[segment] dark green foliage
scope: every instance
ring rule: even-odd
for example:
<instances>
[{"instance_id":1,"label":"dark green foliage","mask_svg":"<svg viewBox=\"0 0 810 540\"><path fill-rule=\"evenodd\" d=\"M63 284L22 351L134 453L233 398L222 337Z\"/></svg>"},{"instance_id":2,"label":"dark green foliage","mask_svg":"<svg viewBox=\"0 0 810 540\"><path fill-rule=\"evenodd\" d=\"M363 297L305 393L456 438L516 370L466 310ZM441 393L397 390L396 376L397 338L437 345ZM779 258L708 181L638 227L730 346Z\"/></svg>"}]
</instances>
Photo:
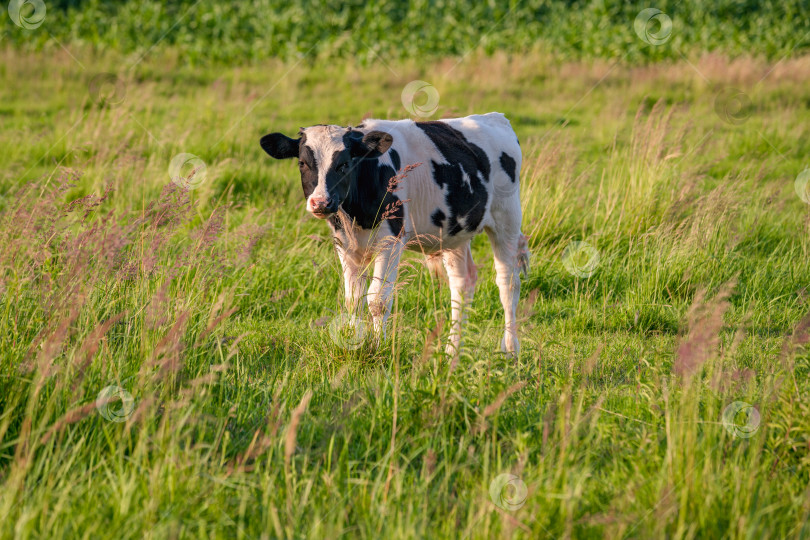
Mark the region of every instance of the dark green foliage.
<instances>
[{"instance_id":1,"label":"dark green foliage","mask_svg":"<svg viewBox=\"0 0 810 540\"><path fill-rule=\"evenodd\" d=\"M466 54L473 50L518 52L539 48L565 58L613 58L636 62L678 57L698 51L720 51L733 56L751 54L774 58L800 53L810 47L810 14L808 1L664 0L653 4L672 19L672 36L666 43L655 47L640 40L633 29L634 18L650 4L615 0L566 1L560 0L511 0L507 2L463 0L414 0L410 2L369 2L362 0L256 0L248 2L222 2L215 0L158 2L152 1L63 0L47 3L47 18L39 31L21 30L4 17L6 39L17 45L36 48L51 46L54 37L63 43L88 44L99 50L114 48L125 53L141 54L159 42L158 48L175 47L185 59L196 63L209 61L242 62L274 57L289 59L328 57L353 58L367 63L398 58L420 58Z\"/></svg>"}]
</instances>

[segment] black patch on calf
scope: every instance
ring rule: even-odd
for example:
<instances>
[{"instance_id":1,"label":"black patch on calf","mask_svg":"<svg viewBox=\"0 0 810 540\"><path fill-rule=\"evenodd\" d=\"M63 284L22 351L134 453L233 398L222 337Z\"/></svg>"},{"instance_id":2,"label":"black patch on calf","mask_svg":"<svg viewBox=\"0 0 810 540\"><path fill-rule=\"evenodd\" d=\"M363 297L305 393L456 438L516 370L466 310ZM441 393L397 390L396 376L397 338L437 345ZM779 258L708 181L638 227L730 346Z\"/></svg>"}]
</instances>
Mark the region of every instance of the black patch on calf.
<instances>
[{"instance_id":1,"label":"black patch on calf","mask_svg":"<svg viewBox=\"0 0 810 540\"><path fill-rule=\"evenodd\" d=\"M450 212L447 227L448 232L452 237L465 229L470 232L475 232L483 219L488 198L488 191L484 183L488 183L491 170L491 164L485 152L479 147L466 139L462 133L444 122L436 121L416 122L416 126L425 132L448 163L444 164L431 161L435 181L442 188L447 187L445 201ZM466 226L462 226L459 221L462 217L466 222ZM465 173L469 180L469 184L464 180Z\"/></svg>"},{"instance_id":2,"label":"black patch on calf","mask_svg":"<svg viewBox=\"0 0 810 540\"><path fill-rule=\"evenodd\" d=\"M516 170L516 161L510 156L504 152L500 156L500 164L503 169L509 176L513 184L516 180L515 174Z\"/></svg>"},{"instance_id":3,"label":"black patch on calf","mask_svg":"<svg viewBox=\"0 0 810 540\"><path fill-rule=\"evenodd\" d=\"M401 233L404 222L404 209L399 198L388 190L389 181L398 171L389 165L380 163L378 157L356 160L355 165L357 169L356 181L351 182L347 196L342 205L347 214L363 229L371 229L377 226L385 215L392 233L397 236ZM398 164L399 158L393 150L389 150L393 162Z\"/></svg>"},{"instance_id":4,"label":"black patch on calf","mask_svg":"<svg viewBox=\"0 0 810 540\"><path fill-rule=\"evenodd\" d=\"M444 213L441 209L436 209L431 216L431 220L434 225L439 228L442 228L444 225L443 221L446 219L446 215Z\"/></svg>"},{"instance_id":5,"label":"black patch on calf","mask_svg":"<svg viewBox=\"0 0 810 540\"><path fill-rule=\"evenodd\" d=\"M392 208L390 215L387 220L388 225L393 235L398 237L401 235L404 223L404 209L401 202L397 202L396 206ZM393 198L397 201L400 200L394 196Z\"/></svg>"}]
</instances>

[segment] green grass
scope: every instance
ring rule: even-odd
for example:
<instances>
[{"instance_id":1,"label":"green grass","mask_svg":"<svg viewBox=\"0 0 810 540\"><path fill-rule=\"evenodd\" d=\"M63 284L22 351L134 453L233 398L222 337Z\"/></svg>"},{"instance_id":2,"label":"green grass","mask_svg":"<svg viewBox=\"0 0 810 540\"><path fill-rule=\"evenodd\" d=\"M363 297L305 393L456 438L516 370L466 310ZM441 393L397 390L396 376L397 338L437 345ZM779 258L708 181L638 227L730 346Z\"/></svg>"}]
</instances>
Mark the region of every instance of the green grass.
<instances>
[{"instance_id":1,"label":"green grass","mask_svg":"<svg viewBox=\"0 0 810 540\"><path fill-rule=\"evenodd\" d=\"M3 537L482 538L502 537L651 538L805 538L809 536L810 356L807 351L808 209L794 191L794 178L809 165L810 93L805 56L777 63L708 55L639 68L598 61L569 63L541 54L443 59L427 64L404 60L364 67L354 62L262 62L252 66L194 68L171 52L156 51L129 71L120 56L58 51L44 55L7 48L0 63L0 172L0 533ZM522 292L522 354L514 361L498 353L502 316L486 238L473 242L480 275L464 353L456 365L440 353L447 328L431 333L449 314L449 295L411 255L403 268L388 340L347 351L335 345L327 329L342 296L338 263L323 222L305 218L295 164L273 162L257 146L260 135L318 123L358 123L364 115L405 118L399 94L414 78L431 82L441 94L438 116L499 110L511 118L525 151L521 191L533 265ZM172 157L183 151L198 155L208 166L204 183L190 193L173 189L167 170ZM572 240L585 240L598 249L601 261L591 277L575 277L564 268L562 254ZM94 404L100 390L112 384L126 389L134 399L132 414L119 424L105 419ZM488 493L495 477L514 473L528 489L524 506L512 511L496 508ZM735 400L755 405L762 420L751 438L737 437L721 423L723 411ZM116 72L125 95L119 104L98 103L87 89L96 73ZM751 100L734 125L716 115L716 97L731 85Z\"/></svg>"}]
</instances>

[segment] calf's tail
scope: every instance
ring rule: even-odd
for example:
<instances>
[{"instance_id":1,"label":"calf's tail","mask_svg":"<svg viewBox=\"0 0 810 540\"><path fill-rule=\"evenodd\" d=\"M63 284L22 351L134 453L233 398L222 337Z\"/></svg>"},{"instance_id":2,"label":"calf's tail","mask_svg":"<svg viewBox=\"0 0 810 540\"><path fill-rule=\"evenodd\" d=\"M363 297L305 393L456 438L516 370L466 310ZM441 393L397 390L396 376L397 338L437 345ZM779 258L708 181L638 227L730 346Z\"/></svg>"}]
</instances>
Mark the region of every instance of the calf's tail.
<instances>
[{"instance_id":1,"label":"calf's tail","mask_svg":"<svg viewBox=\"0 0 810 540\"><path fill-rule=\"evenodd\" d=\"M425 255L425 264L428 269L430 274L438 280L440 284L448 281L443 264L441 254L438 254Z\"/></svg>"},{"instance_id":2,"label":"calf's tail","mask_svg":"<svg viewBox=\"0 0 810 540\"><path fill-rule=\"evenodd\" d=\"M528 242L528 235L520 234L518 242L518 267L520 272L524 277L528 276L530 268L530 264Z\"/></svg>"}]
</instances>

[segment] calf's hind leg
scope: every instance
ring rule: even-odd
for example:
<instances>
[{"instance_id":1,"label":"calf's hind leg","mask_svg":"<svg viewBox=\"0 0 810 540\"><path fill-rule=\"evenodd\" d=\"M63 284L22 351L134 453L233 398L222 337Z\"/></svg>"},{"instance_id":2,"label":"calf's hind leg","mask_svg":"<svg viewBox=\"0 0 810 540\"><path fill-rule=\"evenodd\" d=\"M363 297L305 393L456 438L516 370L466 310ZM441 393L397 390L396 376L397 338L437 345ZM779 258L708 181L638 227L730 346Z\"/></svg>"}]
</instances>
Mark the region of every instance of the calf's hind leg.
<instances>
[{"instance_id":1,"label":"calf's hind leg","mask_svg":"<svg viewBox=\"0 0 810 540\"><path fill-rule=\"evenodd\" d=\"M456 356L460 351L462 344L461 336L467 316L467 308L472 301L477 279L477 270L472 258L470 244L468 243L463 248L442 251L442 258L448 277L449 286L451 294L451 327L449 339L446 349L446 353L451 356Z\"/></svg>"},{"instance_id":2,"label":"calf's hind leg","mask_svg":"<svg viewBox=\"0 0 810 540\"><path fill-rule=\"evenodd\" d=\"M511 356L516 356L520 349L517 328L517 310L520 293L520 265L523 264L521 259L520 244L522 238L519 229L512 231L504 230L498 231L487 229L487 233L493 249L496 274L496 280L505 317L505 330L501 345L501 350Z\"/></svg>"}]
</instances>

